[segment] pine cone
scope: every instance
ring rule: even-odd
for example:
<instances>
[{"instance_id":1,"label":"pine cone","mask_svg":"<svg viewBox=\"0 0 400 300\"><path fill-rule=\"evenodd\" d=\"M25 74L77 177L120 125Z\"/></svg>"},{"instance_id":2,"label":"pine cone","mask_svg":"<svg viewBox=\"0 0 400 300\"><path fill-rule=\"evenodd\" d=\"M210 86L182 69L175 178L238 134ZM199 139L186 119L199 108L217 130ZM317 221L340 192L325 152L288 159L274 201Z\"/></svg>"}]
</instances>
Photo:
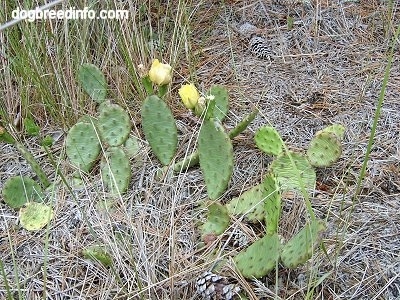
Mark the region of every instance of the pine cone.
<instances>
[{"instance_id":1,"label":"pine cone","mask_svg":"<svg viewBox=\"0 0 400 300\"><path fill-rule=\"evenodd\" d=\"M271 50L267 44L266 40L263 38L259 36L255 36L255 35L251 37L250 42L250 48L251 52L259 58L268 59L269 59L271 54Z\"/></svg>"},{"instance_id":2,"label":"pine cone","mask_svg":"<svg viewBox=\"0 0 400 300\"><path fill-rule=\"evenodd\" d=\"M198 279L196 282L197 293L202 296L206 300L230 300L234 299L234 295L235 295L241 290L238 286L234 284L230 284L227 278L214 274L210 272L204 272Z\"/></svg>"}]
</instances>

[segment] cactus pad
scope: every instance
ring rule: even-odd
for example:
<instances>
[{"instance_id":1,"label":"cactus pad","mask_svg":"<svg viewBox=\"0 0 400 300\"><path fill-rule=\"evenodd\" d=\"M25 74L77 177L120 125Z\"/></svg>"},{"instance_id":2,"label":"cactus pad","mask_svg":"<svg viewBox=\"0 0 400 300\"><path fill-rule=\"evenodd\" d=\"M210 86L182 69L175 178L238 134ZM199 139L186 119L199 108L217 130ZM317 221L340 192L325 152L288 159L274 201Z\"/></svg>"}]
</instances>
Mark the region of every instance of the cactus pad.
<instances>
[{"instance_id":1,"label":"cactus pad","mask_svg":"<svg viewBox=\"0 0 400 300\"><path fill-rule=\"evenodd\" d=\"M104 266L106 267L111 266L112 262L112 258L108 252L106 251L105 247L99 245L96 245L88 247L82 251L84 258L99 262Z\"/></svg>"},{"instance_id":2,"label":"cactus pad","mask_svg":"<svg viewBox=\"0 0 400 300\"><path fill-rule=\"evenodd\" d=\"M238 197L231 199L231 201L226 204L227 209L230 214L235 215L243 214L248 221L254 222L263 220L265 216L264 211L264 203L268 195L265 189L264 182L251 188Z\"/></svg>"},{"instance_id":3,"label":"cactus pad","mask_svg":"<svg viewBox=\"0 0 400 300\"><path fill-rule=\"evenodd\" d=\"M280 243L279 238L277 234L271 235L266 235L262 238L258 240L251 245L247 248L240 252L234 259L238 269L244 277L249 278L258 278L262 277L266 275L275 268L279 259Z\"/></svg>"},{"instance_id":4,"label":"cactus pad","mask_svg":"<svg viewBox=\"0 0 400 300\"><path fill-rule=\"evenodd\" d=\"M293 190L301 190L301 185L303 184L305 189L312 189L315 187L316 179L316 175L315 171L306 158L306 157L299 153L289 152L291 153L286 153L280 156L272 162L271 169L282 191ZM292 163L292 159L295 165L294 167Z\"/></svg>"},{"instance_id":5,"label":"cactus pad","mask_svg":"<svg viewBox=\"0 0 400 300\"><path fill-rule=\"evenodd\" d=\"M100 152L101 148L100 144L99 139L94 128L93 124L80 122L75 124L69 131L66 138L66 153L68 157L72 163L74 165L83 171L88 172L97 158Z\"/></svg>"},{"instance_id":6,"label":"cactus pad","mask_svg":"<svg viewBox=\"0 0 400 300\"><path fill-rule=\"evenodd\" d=\"M339 140L342 140L344 136L345 128L343 125L338 124L334 124L327 127L320 131L318 132L330 132L335 134Z\"/></svg>"},{"instance_id":7,"label":"cactus pad","mask_svg":"<svg viewBox=\"0 0 400 300\"><path fill-rule=\"evenodd\" d=\"M340 141L334 133L322 131L317 133L310 143L309 147L307 151L307 156L310 162L313 166L320 167L326 167L332 164L337 161L341 154L342 150Z\"/></svg>"},{"instance_id":8,"label":"cactus pad","mask_svg":"<svg viewBox=\"0 0 400 300\"><path fill-rule=\"evenodd\" d=\"M51 207L47 205L42 203L31 202L26 204L26 206L21 208L19 212L19 217L21 226L27 230L32 231L39 230L48 224L53 217L53 211Z\"/></svg>"},{"instance_id":9,"label":"cactus pad","mask_svg":"<svg viewBox=\"0 0 400 300\"><path fill-rule=\"evenodd\" d=\"M92 64L83 64L80 68L78 72L78 81L86 93L95 101L100 104L104 101L107 93L107 85L106 80L104 75L99 68Z\"/></svg>"},{"instance_id":10,"label":"cactus pad","mask_svg":"<svg viewBox=\"0 0 400 300\"><path fill-rule=\"evenodd\" d=\"M321 239L321 234L325 229L325 225L323 221L319 220L316 220L308 224L290 240L283 246L281 254L281 258L282 262L286 267L291 268L295 268L299 265L306 262L312 255L316 247L319 243Z\"/></svg>"},{"instance_id":11,"label":"cactus pad","mask_svg":"<svg viewBox=\"0 0 400 300\"><path fill-rule=\"evenodd\" d=\"M116 147L109 148L101 162L101 170L102 178L104 183L108 189L112 194L121 194L125 192L128 188L131 177L131 171L129 159L125 152L120 148Z\"/></svg>"},{"instance_id":12,"label":"cactus pad","mask_svg":"<svg viewBox=\"0 0 400 300\"><path fill-rule=\"evenodd\" d=\"M201 226L202 237L206 236L210 234L215 235L219 235L223 233L228 226L230 219L226 207L218 203L214 203L209 206L208 207L207 222Z\"/></svg>"},{"instance_id":13,"label":"cactus pad","mask_svg":"<svg viewBox=\"0 0 400 300\"><path fill-rule=\"evenodd\" d=\"M18 176L9 178L4 184L2 192L5 203L12 208L20 208L26 203L31 201L35 201L40 202L43 198L43 193L41 187L32 179L28 177L22 176Z\"/></svg>"},{"instance_id":14,"label":"cactus pad","mask_svg":"<svg viewBox=\"0 0 400 300\"><path fill-rule=\"evenodd\" d=\"M256 133L254 138L256 143L257 147L263 151L267 154L272 155L277 155L281 154L283 149L283 145L282 140L278 132L273 127L269 126L264 126L260 128L259 128Z\"/></svg>"},{"instance_id":15,"label":"cactus pad","mask_svg":"<svg viewBox=\"0 0 400 300\"><path fill-rule=\"evenodd\" d=\"M130 137L124 142L123 148L125 152L130 158L133 157L139 152L140 148L140 143L138 138L134 136Z\"/></svg>"},{"instance_id":16,"label":"cactus pad","mask_svg":"<svg viewBox=\"0 0 400 300\"><path fill-rule=\"evenodd\" d=\"M226 116L228 112L229 106L229 98L227 89L222 86L216 85L211 87L207 95L211 95L214 96L215 106L213 110L213 117L217 119L222 122L223 120Z\"/></svg>"},{"instance_id":17,"label":"cactus pad","mask_svg":"<svg viewBox=\"0 0 400 300\"><path fill-rule=\"evenodd\" d=\"M131 130L131 122L128 114L123 108L116 104L111 104L102 109L99 116L97 124L101 137L108 145L113 146L118 146L124 143L128 137Z\"/></svg>"},{"instance_id":18,"label":"cactus pad","mask_svg":"<svg viewBox=\"0 0 400 300\"><path fill-rule=\"evenodd\" d=\"M142 106L141 113L143 130L148 141L154 153L163 165L167 165L170 163L176 152L177 144L177 129L175 121L171 111L165 102L157 96L153 95L146 98Z\"/></svg>"},{"instance_id":19,"label":"cactus pad","mask_svg":"<svg viewBox=\"0 0 400 300\"><path fill-rule=\"evenodd\" d=\"M200 166L205 179L208 194L210 199L214 200L221 196L227 187L233 171L233 149L231 140L218 120L214 119L204 120L199 136L198 146Z\"/></svg>"},{"instance_id":20,"label":"cactus pad","mask_svg":"<svg viewBox=\"0 0 400 300\"><path fill-rule=\"evenodd\" d=\"M278 230L279 220L281 212L281 196L275 179L271 173L264 179L264 183L263 183L267 196L266 200L264 202L265 217L266 223L266 230L267 234L272 234L277 233Z\"/></svg>"}]
</instances>

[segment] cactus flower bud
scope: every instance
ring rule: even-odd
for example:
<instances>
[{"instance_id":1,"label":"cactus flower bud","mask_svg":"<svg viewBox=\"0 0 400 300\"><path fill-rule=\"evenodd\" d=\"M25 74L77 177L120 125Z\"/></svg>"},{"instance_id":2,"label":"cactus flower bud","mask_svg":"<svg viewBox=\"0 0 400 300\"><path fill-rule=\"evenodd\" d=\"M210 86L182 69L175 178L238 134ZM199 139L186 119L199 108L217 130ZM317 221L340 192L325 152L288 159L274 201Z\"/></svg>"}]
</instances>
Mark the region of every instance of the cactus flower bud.
<instances>
[{"instance_id":1,"label":"cactus flower bud","mask_svg":"<svg viewBox=\"0 0 400 300\"><path fill-rule=\"evenodd\" d=\"M158 59L154 59L152 63L152 65L149 72L149 77L152 82L158 85L164 85L170 83L172 79L172 74L171 76L172 71L172 67L168 64L166 64L160 63Z\"/></svg>"},{"instance_id":2,"label":"cactus flower bud","mask_svg":"<svg viewBox=\"0 0 400 300\"><path fill-rule=\"evenodd\" d=\"M193 84L186 84L181 87L178 91L179 94L185 107L189 109L193 109L196 105L200 97L200 96L196 88Z\"/></svg>"}]
</instances>

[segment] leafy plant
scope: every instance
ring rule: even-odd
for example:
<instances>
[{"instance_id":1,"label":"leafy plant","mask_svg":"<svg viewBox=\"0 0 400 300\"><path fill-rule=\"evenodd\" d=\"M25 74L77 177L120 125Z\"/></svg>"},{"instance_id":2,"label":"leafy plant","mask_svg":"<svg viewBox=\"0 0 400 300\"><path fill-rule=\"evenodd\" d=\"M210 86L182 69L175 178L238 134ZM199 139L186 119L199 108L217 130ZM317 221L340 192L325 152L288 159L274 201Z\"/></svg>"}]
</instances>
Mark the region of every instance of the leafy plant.
<instances>
[{"instance_id":1,"label":"leafy plant","mask_svg":"<svg viewBox=\"0 0 400 300\"><path fill-rule=\"evenodd\" d=\"M307 157L299 152L283 151L286 147L279 134L273 127L263 126L255 133L255 143L261 150L267 154L277 155L270 166L270 170L262 182L246 191L240 196L232 199L224 205L229 215L241 215L251 222L259 222L265 220L266 234L234 257L237 268L245 278L261 277L265 276L278 265L279 259L287 268L294 268L305 262L311 257L321 240L321 234L325 229L324 221L316 219L312 211L308 211L312 219L306 225L285 244L282 244L278 236L279 230L279 221L281 217L282 192L293 191L307 192L315 187L316 175L313 166L328 166L335 162L339 157L337 150L342 148L340 142L343 137L345 128L341 125L335 124L316 133L307 151ZM219 223L218 232L223 232L229 226L229 222ZM211 219L216 214L209 210L208 221L204 224L213 223ZM201 229L204 235L208 227L203 225ZM213 204L221 206L218 210L223 211L222 204ZM223 223L226 228L221 228ZM310 205L306 206L311 209Z\"/></svg>"},{"instance_id":2,"label":"leafy plant","mask_svg":"<svg viewBox=\"0 0 400 300\"><path fill-rule=\"evenodd\" d=\"M67 135L66 142L66 153L71 163L81 171L89 173L99 157L100 153L104 154L101 163L101 168L102 178L105 185L112 194L117 194L124 193L128 188L131 177L131 171L126 143L129 143L129 148L138 148L137 140L133 139L129 140L129 136L131 129L131 122L128 114L121 106L112 103L106 100L107 85L104 74L95 66L91 64L83 64L78 72L78 80L84 90L98 105L99 114L97 118L89 116L84 116L75 125L71 127Z\"/></svg>"}]
</instances>

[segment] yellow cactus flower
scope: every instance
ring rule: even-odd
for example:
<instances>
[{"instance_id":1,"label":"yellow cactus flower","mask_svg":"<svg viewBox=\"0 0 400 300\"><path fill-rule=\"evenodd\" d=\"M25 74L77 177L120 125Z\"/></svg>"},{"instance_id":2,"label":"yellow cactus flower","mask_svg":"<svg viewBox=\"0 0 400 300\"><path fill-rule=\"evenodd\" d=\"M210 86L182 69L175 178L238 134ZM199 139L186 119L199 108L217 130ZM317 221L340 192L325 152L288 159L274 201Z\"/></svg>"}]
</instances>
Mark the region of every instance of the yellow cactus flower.
<instances>
[{"instance_id":1,"label":"yellow cactus flower","mask_svg":"<svg viewBox=\"0 0 400 300\"><path fill-rule=\"evenodd\" d=\"M193 109L196 105L200 97L200 96L196 88L193 84L186 84L181 87L178 91L184 105L189 109Z\"/></svg>"},{"instance_id":2,"label":"yellow cactus flower","mask_svg":"<svg viewBox=\"0 0 400 300\"><path fill-rule=\"evenodd\" d=\"M158 59L154 59L148 75L149 75L150 80L154 83L158 85L164 85L170 83L172 79L172 67L168 64L166 64L160 63Z\"/></svg>"}]
</instances>

